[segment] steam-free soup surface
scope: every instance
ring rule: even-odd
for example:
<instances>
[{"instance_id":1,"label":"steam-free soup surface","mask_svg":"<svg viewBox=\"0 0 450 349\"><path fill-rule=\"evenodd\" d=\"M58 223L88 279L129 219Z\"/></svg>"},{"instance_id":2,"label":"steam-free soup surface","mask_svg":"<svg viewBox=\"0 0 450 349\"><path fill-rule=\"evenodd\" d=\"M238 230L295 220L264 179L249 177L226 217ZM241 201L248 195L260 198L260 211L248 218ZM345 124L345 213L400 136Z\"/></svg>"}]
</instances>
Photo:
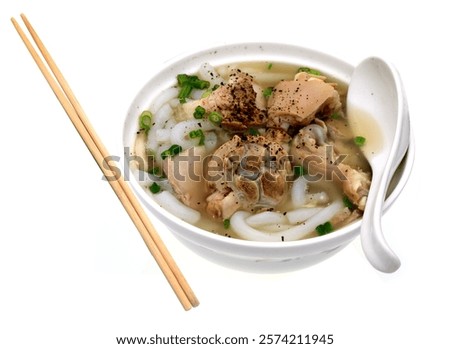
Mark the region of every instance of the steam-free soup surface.
<instances>
[{"instance_id":1,"label":"steam-free soup surface","mask_svg":"<svg viewBox=\"0 0 450 349\"><path fill-rule=\"evenodd\" d=\"M359 218L363 213L370 182L370 168L361 151L361 147L373 146L375 141L369 131L377 128L364 126L364 116L356 126L349 125L345 112L346 85L312 68L277 62L240 62L212 68L207 62L195 74L182 72L177 77L177 85L166 91L140 116L134 154L145 159L138 164L141 183L161 206L179 217L208 231L229 237L265 241L285 241L301 239L330 233ZM149 178L144 178L143 173L150 173Z\"/></svg>"}]
</instances>

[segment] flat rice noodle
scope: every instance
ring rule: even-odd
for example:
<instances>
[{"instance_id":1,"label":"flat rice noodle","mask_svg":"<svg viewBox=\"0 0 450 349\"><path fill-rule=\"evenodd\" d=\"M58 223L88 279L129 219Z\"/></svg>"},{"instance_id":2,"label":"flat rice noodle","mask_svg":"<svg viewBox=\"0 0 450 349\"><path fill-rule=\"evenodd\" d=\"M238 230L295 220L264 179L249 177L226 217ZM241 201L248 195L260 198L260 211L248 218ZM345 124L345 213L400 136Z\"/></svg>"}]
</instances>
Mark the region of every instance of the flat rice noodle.
<instances>
[{"instance_id":1,"label":"flat rice noodle","mask_svg":"<svg viewBox=\"0 0 450 349\"><path fill-rule=\"evenodd\" d=\"M175 125L171 131L171 138L170 140L172 144L176 144L181 146L183 150L185 150L197 145L198 145L199 139L189 139L189 132L199 129L202 129L203 133L217 128L214 125L208 121L191 119L191 120L182 121Z\"/></svg>"},{"instance_id":2,"label":"flat rice noodle","mask_svg":"<svg viewBox=\"0 0 450 349\"><path fill-rule=\"evenodd\" d=\"M321 207L304 207L291 211L287 212L286 217L290 224L298 224L302 222L303 222L317 213L323 208Z\"/></svg>"},{"instance_id":3,"label":"flat rice noodle","mask_svg":"<svg viewBox=\"0 0 450 349\"><path fill-rule=\"evenodd\" d=\"M265 225L263 229L265 233L266 232L270 233L284 231L288 229L294 227L290 224L271 224L269 225Z\"/></svg>"},{"instance_id":4,"label":"flat rice noodle","mask_svg":"<svg viewBox=\"0 0 450 349\"><path fill-rule=\"evenodd\" d=\"M157 130L156 131L156 139L158 143L168 143L170 142L171 134L171 130L165 129L159 129Z\"/></svg>"},{"instance_id":5,"label":"flat rice noodle","mask_svg":"<svg viewBox=\"0 0 450 349\"><path fill-rule=\"evenodd\" d=\"M216 149L217 147L217 136L215 132L205 132L205 138L204 142L205 148L207 152L210 152Z\"/></svg>"},{"instance_id":6,"label":"flat rice noodle","mask_svg":"<svg viewBox=\"0 0 450 349\"><path fill-rule=\"evenodd\" d=\"M300 207L305 204L306 200L307 186L307 182L305 178L301 177L299 177L293 182L291 190L291 199L293 204L296 208Z\"/></svg>"},{"instance_id":7,"label":"flat rice noodle","mask_svg":"<svg viewBox=\"0 0 450 349\"><path fill-rule=\"evenodd\" d=\"M167 122L172 119L173 112L169 105L165 104L154 116L153 119L153 123L148 134L147 139L147 149L152 149L150 150L156 151L158 145L157 134L158 130L163 129Z\"/></svg>"},{"instance_id":8,"label":"flat rice noodle","mask_svg":"<svg viewBox=\"0 0 450 349\"><path fill-rule=\"evenodd\" d=\"M282 231L271 233L261 231L254 228L247 224L246 220L250 215L250 213L243 211L236 211L231 217L230 221L231 227L236 234L245 240L273 242L286 241L292 241L299 240L303 238L313 231L314 231L317 226L328 221L343 208L343 202L339 200L322 209L317 213L304 222L291 228Z\"/></svg>"},{"instance_id":9,"label":"flat rice noodle","mask_svg":"<svg viewBox=\"0 0 450 349\"><path fill-rule=\"evenodd\" d=\"M287 219L286 216L281 213L277 212L262 212L249 216L246 220L247 224L253 227L259 227L264 226L270 224L283 224L287 223Z\"/></svg>"},{"instance_id":10,"label":"flat rice noodle","mask_svg":"<svg viewBox=\"0 0 450 349\"><path fill-rule=\"evenodd\" d=\"M187 222L191 224L197 223L201 219L201 214L197 211L187 206L182 203L172 194L167 191L163 191L153 195L154 200L163 208L174 215Z\"/></svg>"},{"instance_id":11,"label":"flat rice noodle","mask_svg":"<svg viewBox=\"0 0 450 349\"><path fill-rule=\"evenodd\" d=\"M198 75L200 79L205 80L210 82L210 86L211 88L215 85L220 85L225 82L224 81L224 80L215 69L213 66L208 63L203 63L205 64L202 64L198 72Z\"/></svg>"},{"instance_id":12,"label":"flat rice noodle","mask_svg":"<svg viewBox=\"0 0 450 349\"><path fill-rule=\"evenodd\" d=\"M173 114L173 111L169 104L164 104L154 115L152 128L155 127L158 129L163 128L165 124L170 118Z\"/></svg>"},{"instance_id":13,"label":"flat rice noodle","mask_svg":"<svg viewBox=\"0 0 450 349\"><path fill-rule=\"evenodd\" d=\"M205 91L206 90L194 89L193 90L191 93L190 98L193 100L197 100L201 99L202 96Z\"/></svg>"},{"instance_id":14,"label":"flat rice noodle","mask_svg":"<svg viewBox=\"0 0 450 349\"><path fill-rule=\"evenodd\" d=\"M177 97L179 92L177 87L171 87L164 91L159 94L154 100L151 105L150 109L153 114L156 114L160 109L163 105L167 105L170 101L176 97Z\"/></svg>"}]
</instances>

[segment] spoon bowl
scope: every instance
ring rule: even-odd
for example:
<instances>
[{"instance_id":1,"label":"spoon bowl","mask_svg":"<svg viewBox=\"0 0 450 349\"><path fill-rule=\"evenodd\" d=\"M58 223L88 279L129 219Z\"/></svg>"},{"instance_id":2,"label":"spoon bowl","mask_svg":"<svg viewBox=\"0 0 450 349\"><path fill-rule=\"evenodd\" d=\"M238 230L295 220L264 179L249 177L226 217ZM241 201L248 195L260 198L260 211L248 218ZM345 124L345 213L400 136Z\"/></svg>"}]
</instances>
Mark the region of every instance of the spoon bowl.
<instances>
[{"instance_id":1,"label":"spoon bowl","mask_svg":"<svg viewBox=\"0 0 450 349\"><path fill-rule=\"evenodd\" d=\"M361 226L361 241L364 252L368 260L377 270L388 273L394 272L400 267L401 263L399 259L389 246L384 237L381 225L382 211L389 183L396 169L399 165L407 150L410 142L410 128L408 108L402 83L398 72L392 65L377 57L370 57L359 64L355 69L351 78L347 98L347 112L350 123L358 118L362 112L371 115L380 125L382 144L376 151L368 151L369 147L363 145L361 149L372 167L372 181L366 204Z\"/></svg>"}]
</instances>

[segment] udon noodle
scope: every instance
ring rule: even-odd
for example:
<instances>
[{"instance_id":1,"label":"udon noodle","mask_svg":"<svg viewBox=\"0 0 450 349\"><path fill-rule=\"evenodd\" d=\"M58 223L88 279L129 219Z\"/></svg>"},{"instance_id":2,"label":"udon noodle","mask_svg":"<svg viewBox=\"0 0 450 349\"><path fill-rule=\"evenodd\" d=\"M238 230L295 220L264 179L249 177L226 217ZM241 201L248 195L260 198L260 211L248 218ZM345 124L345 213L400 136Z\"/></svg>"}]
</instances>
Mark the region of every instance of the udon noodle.
<instances>
[{"instance_id":1,"label":"udon noodle","mask_svg":"<svg viewBox=\"0 0 450 349\"><path fill-rule=\"evenodd\" d=\"M159 205L181 219L214 233L236 238L261 241L292 241L330 233L358 219L363 213L371 179L370 168L360 149L367 141L367 135L353 134L345 115L345 85L313 69L275 62L244 62L214 67L205 62L193 76L180 72L174 85L161 93L139 117L136 139L132 155L136 178Z\"/></svg>"}]
</instances>

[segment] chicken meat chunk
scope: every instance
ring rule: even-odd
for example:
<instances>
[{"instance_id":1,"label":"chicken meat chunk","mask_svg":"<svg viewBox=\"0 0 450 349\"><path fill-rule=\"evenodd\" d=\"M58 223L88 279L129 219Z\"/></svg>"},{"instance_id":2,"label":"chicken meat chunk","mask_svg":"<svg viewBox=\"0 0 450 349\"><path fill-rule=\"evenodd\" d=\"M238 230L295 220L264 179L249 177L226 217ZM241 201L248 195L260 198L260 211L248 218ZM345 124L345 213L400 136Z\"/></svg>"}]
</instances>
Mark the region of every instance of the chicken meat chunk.
<instances>
[{"instance_id":1,"label":"chicken meat chunk","mask_svg":"<svg viewBox=\"0 0 450 349\"><path fill-rule=\"evenodd\" d=\"M327 134L326 124L322 122L318 122L321 124L311 124L302 128L294 138L291 145L291 154L295 165L299 164L306 168L309 175L313 180L317 180L322 179L335 181L341 183L344 194L362 211L364 210L371 181L370 174L365 172L360 169L352 167L344 162L345 158L345 154L338 154L335 150L332 140L328 139Z\"/></svg>"},{"instance_id":2,"label":"chicken meat chunk","mask_svg":"<svg viewBox=\"0 0 450 349\"><path fill-rule=\"evenodd\" d=\"M285 125L296 127L303 126L310 124L316 117L329 115L340 110L341 106L339 95L333 84L324 82L325 77L320 77L311 75L305 72L296 73L294 80L286 81L288 80L281 81L274 87L271 95L268 101L268 127L282 127Z\"/></svg>"},{"instance_id":3,"label":"chicken meat chunk","mask_svg":"<svg viewBox=\"0 0 450 349\"><path fill-rule=\"evenodd\" d=\"M276 142L271 141L262 136L249 136L245 139L235 135L232 139L218 148L209 161L207 179L213 192L207 199L206 212L211 216L218 219L228 218L239 209L255 212L267 208L273 207L282 202L288 192L288 177L292 171L288 155L284 148Z\"/></svg>"},{"instance_id":4,"label":"chicken meat chunk","mask_svg":"<svg viewBox=\"0 0 450 349\"><path fill-rule=\"evenodd\" d=\"M221 125L224 129L234 131L244 131L250 128L265 126L267 119L266 103L261 88L253 80L252 76L239 70L234 70L231 74L228 83L221 86L212 92L209 96L204 98L200 101L200 105L208 112L219 112L223 117Z\"/></svg>"},{"instance_id":5,"label":"chicken meat chunk","mask_svg":"<svg viewBox=\"0 0 450 349\"><path fill-rule=\"evenodd\" d=\"M206 205L206 198L208 195L209 189L205 180L204 173L204 161L206 154L206 150L204 146L199 146L188 149L173 157L169 157L164 160L164 171L170 184L179 200L193 209L200 210L204 209Z\"/></svg>"}]
</instances>

